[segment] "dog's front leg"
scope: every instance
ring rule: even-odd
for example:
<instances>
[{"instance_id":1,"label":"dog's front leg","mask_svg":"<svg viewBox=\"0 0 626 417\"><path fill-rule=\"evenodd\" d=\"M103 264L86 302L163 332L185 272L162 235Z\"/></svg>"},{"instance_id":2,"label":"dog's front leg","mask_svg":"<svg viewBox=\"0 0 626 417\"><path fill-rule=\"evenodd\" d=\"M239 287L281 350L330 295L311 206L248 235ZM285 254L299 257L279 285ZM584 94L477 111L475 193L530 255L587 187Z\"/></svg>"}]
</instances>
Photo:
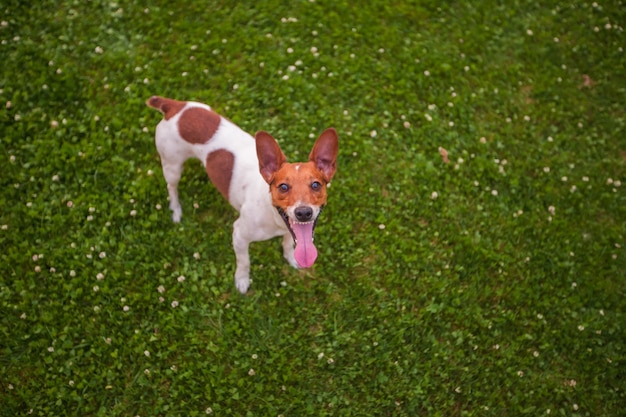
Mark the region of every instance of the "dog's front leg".
<instances>
[{"instance_id":1,"label":"dog's front leg","mask_svg":"<svg viewBox=\"0 0 626 417\"><path fill-rule=\"evenodd\" d=\"M283 256L291 266L295 268L300 268L296 261L294 253L294 245L293 238L291 234L292 233L288 233L283 236L282 244L283 250Z\"/></svg>"},{"instance_id":2,"label":"dog's front leg","mask_svg":"<svg viewBox=\"0 0 626 417\"><path fill-rule=\"evenodd\" d=\"M235 284L237 288L242 294L246 293L250 285L250 277L249 279L250 268L249 247L250 241L246 235L246 226L242 225L241 218L240 218L235 221L233 228L233 234L232 238L233 242L233 246L236 258Z\"/></svg>"}]
</instances>

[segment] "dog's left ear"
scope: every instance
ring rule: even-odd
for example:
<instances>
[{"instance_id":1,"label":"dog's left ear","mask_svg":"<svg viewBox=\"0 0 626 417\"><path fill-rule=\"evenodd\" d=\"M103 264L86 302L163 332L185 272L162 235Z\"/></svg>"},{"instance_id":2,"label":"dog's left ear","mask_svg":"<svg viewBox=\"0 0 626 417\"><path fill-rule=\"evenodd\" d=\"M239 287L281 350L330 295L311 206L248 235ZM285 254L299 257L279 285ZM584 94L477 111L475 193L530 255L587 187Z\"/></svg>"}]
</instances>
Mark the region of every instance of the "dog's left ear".
<instances>
[{"instance_id":1,"label":"dog's left ear","mask_svg":"<svg viewBox=\"0 0 626 417\"><path fill-rule=\"evenodd\" d=\"M313 162L317 168L323 173L327 182L330 182L336 170L336 160L338 153L338 136L336 130L333 128L327 128L320 136L315 143L309 156L309 160Z\"/></svg>"},{"instance_id":2,"label":"dog's left ear","mask_svg":"<svg viewBox=\"0 0 626 417\"><path fill-rule=\"evenodd\" d=\"M257 157L258 157L260 173L268 184L272 183L275 173L286 160L286 158L274 138L269 133L262 131L260 131L255 134Z\"/></svg>"}]
</instances>

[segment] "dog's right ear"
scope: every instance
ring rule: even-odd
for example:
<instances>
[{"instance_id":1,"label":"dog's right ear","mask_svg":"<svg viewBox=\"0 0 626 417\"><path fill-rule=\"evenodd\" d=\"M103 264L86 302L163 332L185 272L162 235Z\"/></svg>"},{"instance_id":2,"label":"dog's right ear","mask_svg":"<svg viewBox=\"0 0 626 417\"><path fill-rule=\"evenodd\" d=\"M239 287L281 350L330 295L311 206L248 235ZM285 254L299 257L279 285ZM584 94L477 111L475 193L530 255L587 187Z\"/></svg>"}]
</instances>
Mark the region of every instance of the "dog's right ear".
<instances>
[{"instance_id":1,"label":"dog's right ear","mask_svg":"<svg viewBox=\"0 0 626 417\"><path fill-rule=\"evenodd\" d=\"M260 173L268 184L271 184L274 178L274 174L280 169L281 165L286 162L286 158L274 138L269 133L262 131L260 131L255 134L257 157L258 157Z\"/></svg>"}]
</instances>

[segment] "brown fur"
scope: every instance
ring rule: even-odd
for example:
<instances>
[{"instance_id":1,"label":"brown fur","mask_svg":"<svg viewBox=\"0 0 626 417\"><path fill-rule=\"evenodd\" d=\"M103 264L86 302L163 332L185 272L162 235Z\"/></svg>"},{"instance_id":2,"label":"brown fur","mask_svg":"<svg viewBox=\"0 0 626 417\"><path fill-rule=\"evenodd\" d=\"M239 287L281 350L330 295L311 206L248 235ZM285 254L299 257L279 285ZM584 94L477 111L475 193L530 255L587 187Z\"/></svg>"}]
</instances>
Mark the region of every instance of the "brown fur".
<instances>
[{"instance_id":1,"label":"brown fur","mask_svg":"<svg viewBox=\"0 0 626 417\"><path fill-rule=\"evenodd\" d=\"M219 149L209 154L206 159L206 171L211 181L221 194L229 201L229 195L230 183L232 176L233 168L235 157L231 152L223 149Z\"/></svg>"},{"instance_id":2,"label":"brown fur","mask_svg":"<svg viewBox=\"0 0 626 417\"><path fill-rule=\"evenodd\" d=\"M219 127L221 120L220 116L213 111L198 107L192 107L184 110L178 121L178 125L180 136L186 141L193 144L203 144L208 142L213 136Z\"/></svg>"},{"instance_id":3,"label":"brown fur","mask_svg":"<svg viewBox=\"0 0 626 417\"><path fill-rule=\"evenodd\" d=\"M326 188L327 182L323 173L315 167L314 163L310 161L305 163L284 163L274 175L272 184L270 188L273 204L285 210L289 207L294 206L297 204L302 205L321 206L325 205L327 198ZM287 184L289 188L287 192L280 191L280 184ZM316 191L310 186L316 181L320 183L320 187Z\"/></svg>"}]
</instances>

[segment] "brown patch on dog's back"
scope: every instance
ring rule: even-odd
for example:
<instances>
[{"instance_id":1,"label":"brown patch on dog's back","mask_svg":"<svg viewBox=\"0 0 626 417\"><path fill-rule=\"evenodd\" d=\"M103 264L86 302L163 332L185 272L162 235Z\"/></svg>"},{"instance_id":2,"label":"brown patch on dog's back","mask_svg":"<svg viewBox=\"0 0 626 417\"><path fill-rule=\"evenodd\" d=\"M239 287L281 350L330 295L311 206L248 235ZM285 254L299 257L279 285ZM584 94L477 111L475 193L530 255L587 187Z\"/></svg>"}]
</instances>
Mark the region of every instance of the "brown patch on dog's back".
<instances>
[{"instance_id":1,"label":"brown patch on dog's back","mask_svg":"<svg viewBox=\"0 0 626 417\"><path fill-rule=\"evenodd\" d=\"M203 144L208 142L213 136L219 127L221 120L220 116L213 111L200 107L192 107L185 110L178 121L178 127L180 136L186 141L193 144Z\"/></svg>"},{"instance_id":2,"label":"brown patch on dog's back","mask_svg":"<svg viewBox=\"0 0 626 417\"><path fill-rule=\"evenodd\" d=\"M232 175L235 157L232 153L224 149L219 149L208 154L206 161L206 171L211 181L222 195L229 201L229 191Z\"/></svg>"},{"instance_id":3,"label":"brown patch on dog's back","mask_svg":"<svg viewBox=\"0 0 626 417\"><path fill-rule=\"evenodd\" d=\"M156 109L163 113L165 120L168 120L173 117L178 113L185 107L187 103L185 102L157 96L152 96L146 103L147 105Z\"/></svg>"}]
</instances>

